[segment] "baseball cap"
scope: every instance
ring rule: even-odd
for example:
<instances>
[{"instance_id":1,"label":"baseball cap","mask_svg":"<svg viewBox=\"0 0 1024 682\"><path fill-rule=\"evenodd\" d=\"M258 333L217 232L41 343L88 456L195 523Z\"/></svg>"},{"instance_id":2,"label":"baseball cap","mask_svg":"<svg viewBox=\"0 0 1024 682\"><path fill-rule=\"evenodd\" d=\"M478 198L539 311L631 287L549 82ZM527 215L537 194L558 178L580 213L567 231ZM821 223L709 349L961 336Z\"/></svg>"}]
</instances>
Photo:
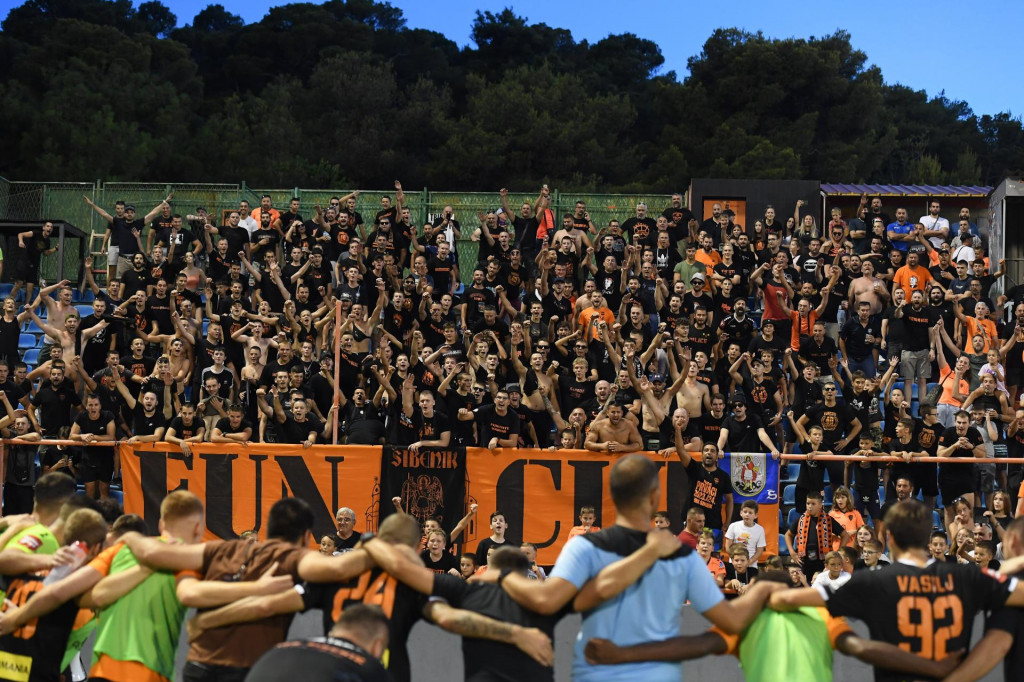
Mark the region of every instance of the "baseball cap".
<instances>
[{"instance_id":1,"label":"baseball cap","mask_svg":"<svg viewBox=\"0 0 1024 682\"><path fill-rule=\"evenodd\" d=\"M505 386L505 391L510 394L514 393L522 395L522 391L520 385L517 383L510 383Z\"/></svg>"},{"instance_id":2,"label":"baseball cap","mask_svg":"<svg viewBox=\"0 0 1024 682\"><path fill-rule=\"evenodd\" d=\"M739 392L734 392L729 399L729 404L732 405L738 404L747 405L747 401L745 395Z\"/></svg>"},{"instance_id":3,"label":"baseball cap","mask_svg":"<svg viewBox=\"0 0 1024 682\"><path fill-rule=\"evenodd\" d=\"M561 277L558 277L554 279L554 283L563 283L566 281L565 279Z\"/></svg>"},{"instance_id":4,"label":"baseball cap","mask_svg":"<svg viewBox=\"0 0 1024 682\"><path fill-rule=\"evenodd\" d=\"M699 272L697 272L692 275L690 282L697 281L705 282L705 275Z\"/></svg>"},{"instance_id":5,"label":"baseball cap","mask_svg":"<svg viewBox=\"0 0 1024 682\"><path fill-rule=\"evenodd\" d=\"M663 374L656 373L649 376L650 383L665 383L665 378Z\"/></svg>"},{"instance_id":6,"label":"baseball cap","mask_svg":"<svg viewBox=\"0 0 1024 682\"><path fill-rule=\"evenodd\" d=\"M197 212L203 211L201 212L206 212L207 210L206 208L202 206L198 206L196 209Z\"/></svg>"},{"instance_id":7,"label":"baseball cap","mask_svg":"<svg viewBox=\"0 0 1024 682\"><path fill-rule=\"evenodd\" d=\"M353 300L351 294L347 293L343 293L339 296L339 300L344 300L351 301Z\"/></svg>"},{"instance_id":8,"label":"baseball cap","mask_svg":"<svg viewBox=\"0 0 1024 682\"><path fill-rule=\"evenodd\" d=\"M134 211L136 210L135 206L131 204L127 204L124 210L127 211Z\"/></svg>"}]
</instances>

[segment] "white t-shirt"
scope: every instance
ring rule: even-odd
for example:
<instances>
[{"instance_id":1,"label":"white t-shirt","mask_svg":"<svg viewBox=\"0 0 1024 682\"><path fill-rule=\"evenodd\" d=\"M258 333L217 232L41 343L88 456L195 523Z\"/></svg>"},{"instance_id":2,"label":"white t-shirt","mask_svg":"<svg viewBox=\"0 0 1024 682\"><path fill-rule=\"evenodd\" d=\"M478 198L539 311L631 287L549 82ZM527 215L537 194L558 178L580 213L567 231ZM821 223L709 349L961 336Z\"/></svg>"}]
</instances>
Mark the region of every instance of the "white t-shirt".
<instances>
[{"instance_id":1,"label":"white t-shirt","mask_svg":"<svg viewBox=\"0 0 1024 682\"><path fill-rule=\"evenodd\" d=\"M940 217L934 218L930 214L921 217L918 222L922 224L927 230L940 230L945 228L947 232L946 238L939 236L928 237L934 248L939 249L949 236L949 230L950 226L949 222L946 218Z\"/></svg>"},{"instance_id":2,"label":"white t-shirt","mask_svg":"<svg viewBox=\"0 0 1024 682\"><path fill-rule=\"evenodd\" d=\"M818 588L826 586L833 590L837 589L850 580L851 574L845 571L841 571L839 576L832 580L827 569L819 573L813 582L812 587Z\"/></svg>"},{"instance_id":3,"label":"white t-shirt","mask_svg":"<svg viewBox=\"0 0 1024 682\"><path fill-rule=\"evenodd\" d=\"M952 256L952 261L954 264L962 260L966 260L969 266L971 265L976 258L975 250L971 247L962 245L956 249Z\"/></svg>"},{"instance_id":4,"label":"white t-shirt","mask_svg":"<svg viewBox=\"0 0 1024 682\"><path fill-rule=\"evenodd\" d=\"M758 548L762 548L766 547L766 537L764 529L760 524L756 523L748 528L742 520L730 524L724 536L732 542L739 542L744 544L749 552L749 556L753 558ZM752 561L750 565L756 568L758 563Z\"/></svg>"}]
</instances>

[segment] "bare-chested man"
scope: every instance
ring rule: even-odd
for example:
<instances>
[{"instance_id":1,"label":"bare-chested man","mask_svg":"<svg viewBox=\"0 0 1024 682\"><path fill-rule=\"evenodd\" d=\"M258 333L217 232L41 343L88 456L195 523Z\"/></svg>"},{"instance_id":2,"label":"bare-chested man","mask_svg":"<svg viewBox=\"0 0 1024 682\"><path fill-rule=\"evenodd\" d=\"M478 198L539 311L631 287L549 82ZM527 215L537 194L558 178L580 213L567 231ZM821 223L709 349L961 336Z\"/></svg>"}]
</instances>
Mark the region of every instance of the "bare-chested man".
<instances>
[{"instance_id":1,"label":"bare-chested man","mask_svg":"<svg viewBox=\"0 0 1024 682\"><path fill-rule=\"evenodd\" d=\"M852 280L849 289L850 310L857 310L860 301L866 301L871 305L869 315L876 315L882 312L890 298L888 288L885 281L874 276L874 266L870 260L863 260L861 268L862 277Z\"/></svg>"},{"instance_id":2,"label":"bare-chested man","mask_svg":"<svg viewBox=\"0 0 1024 682\"><path fill-rule=\"evenodd\" d=\"M641 450L643 446L638 430L630 421L623 419L623 410L621 405L613 403L606 409L607 419L598 420L592 424L585 443L586 449L597 452L612 452L620 454L626 454Z\"/></svg>"},{"instance_id":3,"label":"bare-chested man","mask_svg":"<svg viewBox=\"0 0 1024 682\"><path fill-rule=\"evenodd\" d=\"M668 430L662 428L671 408L673 396L685 379L685 375L681 373L671 387L666 390L664 375L656 374L652 375L649 381L646 376L639 380L631 373L626 372L634 388L640 395L642 400L641 415L641 433L645 449L650 450L656 450L665 446L670 441L668 437Z\"/></svg>"},{"instance_id":4,"label":"bare-chested man","mask_svg":"<svg viewBox=\"0 0 1024 682\"><path fill-rule=\"evenodd\" d=\"M545 448L549 445L551 425L550 418L544 401L545 397L558 409L557 397L553 388L553 381L543 369L544 357L542 353L536 352L531 354L529 367L523 366L516 353L512 354L513 366L522 383L523 393L523 405L530 411L531 421L534 425L538 438L538 447ZM558 362L552 362L552 371L557 370Z\"/></svg>"},{"instance_id":5,"label":"bare-chested man","mask_svg":"<svg viewBox=\"0 0 1024 682\"><path fill-rule=\"evenodd\" d=\"M699 368L696 363L690 361L684 356L683 360L685 364L682 373L685 377L676 394L677 406L682 408L694 419L701 417L705 411L711 411L711 397L709 387L697 379Z\"/></svg>"}]
</instances>

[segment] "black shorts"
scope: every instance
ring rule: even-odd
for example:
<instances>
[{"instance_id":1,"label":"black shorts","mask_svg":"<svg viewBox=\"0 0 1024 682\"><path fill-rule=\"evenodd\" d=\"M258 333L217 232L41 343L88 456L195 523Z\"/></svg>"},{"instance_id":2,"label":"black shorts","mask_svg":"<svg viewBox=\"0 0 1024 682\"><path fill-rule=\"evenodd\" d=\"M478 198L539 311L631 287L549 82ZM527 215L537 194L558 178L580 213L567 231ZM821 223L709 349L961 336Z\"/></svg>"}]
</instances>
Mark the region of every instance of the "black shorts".
<instances>
[{"instance_id":1,"label":"black shorts","mask_svg":"<svg viewBox=\"0 0 1024 682\"><path fill-rule=\"evenodd\" d=\"M943 504L947 509L951 505L953 500L965 495L974 493L973 480L973 475L970 480L962 481L945 481L940 483L939 488L941 493Z\"/></svg>"},{"instance_id":2,"label":"black shorts","mask_svg":"<svg viewBox=\"0 0 1024 682\"><path fill-rule=\"evenodd\" d=\"M96 453L86 453L79 466L78 470L82 483L90 483L98 481L105 483L109 483L113 477L113 455L106 456Z\"/></svg>"},{"instance_id":3,"label":"black shorts","mask_svg":"<svg viewBox=\"0 0 1024 682\"><path fill-rule=\"evenodd\" d=\"M15 280L27 283L38 284L39 280L39 262L34 262L24 257L20 259L20 264L16 270Z\"/></svg>"}]
</instances>

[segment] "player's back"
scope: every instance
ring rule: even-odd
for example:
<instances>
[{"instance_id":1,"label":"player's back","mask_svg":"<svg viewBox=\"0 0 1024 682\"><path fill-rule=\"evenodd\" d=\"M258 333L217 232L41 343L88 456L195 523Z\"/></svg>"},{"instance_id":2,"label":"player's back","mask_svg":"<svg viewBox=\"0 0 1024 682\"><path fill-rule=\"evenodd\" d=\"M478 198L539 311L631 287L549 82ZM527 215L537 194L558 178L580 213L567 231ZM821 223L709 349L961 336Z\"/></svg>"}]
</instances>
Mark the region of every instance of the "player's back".
<instances>
[{"instance_id":1,"label":"player's back","mask_svg":"<svg viewBox=\"0 0 1024 682\"><path fill-rule=\"evenodd\" d=\"M898 561L881 571L856 571L850 581L836 590L822 588L831 615L858 618L867 623L872 639L893 643L928 659L941 660L951 652L969 647L973 622L977 611L1001 607L1015 586L1016 581L967 565L944 562L932 562L923 567ZM876 682L894 682L905 679L904 675L875 667Z\"/></svg>"}]
</instances>

